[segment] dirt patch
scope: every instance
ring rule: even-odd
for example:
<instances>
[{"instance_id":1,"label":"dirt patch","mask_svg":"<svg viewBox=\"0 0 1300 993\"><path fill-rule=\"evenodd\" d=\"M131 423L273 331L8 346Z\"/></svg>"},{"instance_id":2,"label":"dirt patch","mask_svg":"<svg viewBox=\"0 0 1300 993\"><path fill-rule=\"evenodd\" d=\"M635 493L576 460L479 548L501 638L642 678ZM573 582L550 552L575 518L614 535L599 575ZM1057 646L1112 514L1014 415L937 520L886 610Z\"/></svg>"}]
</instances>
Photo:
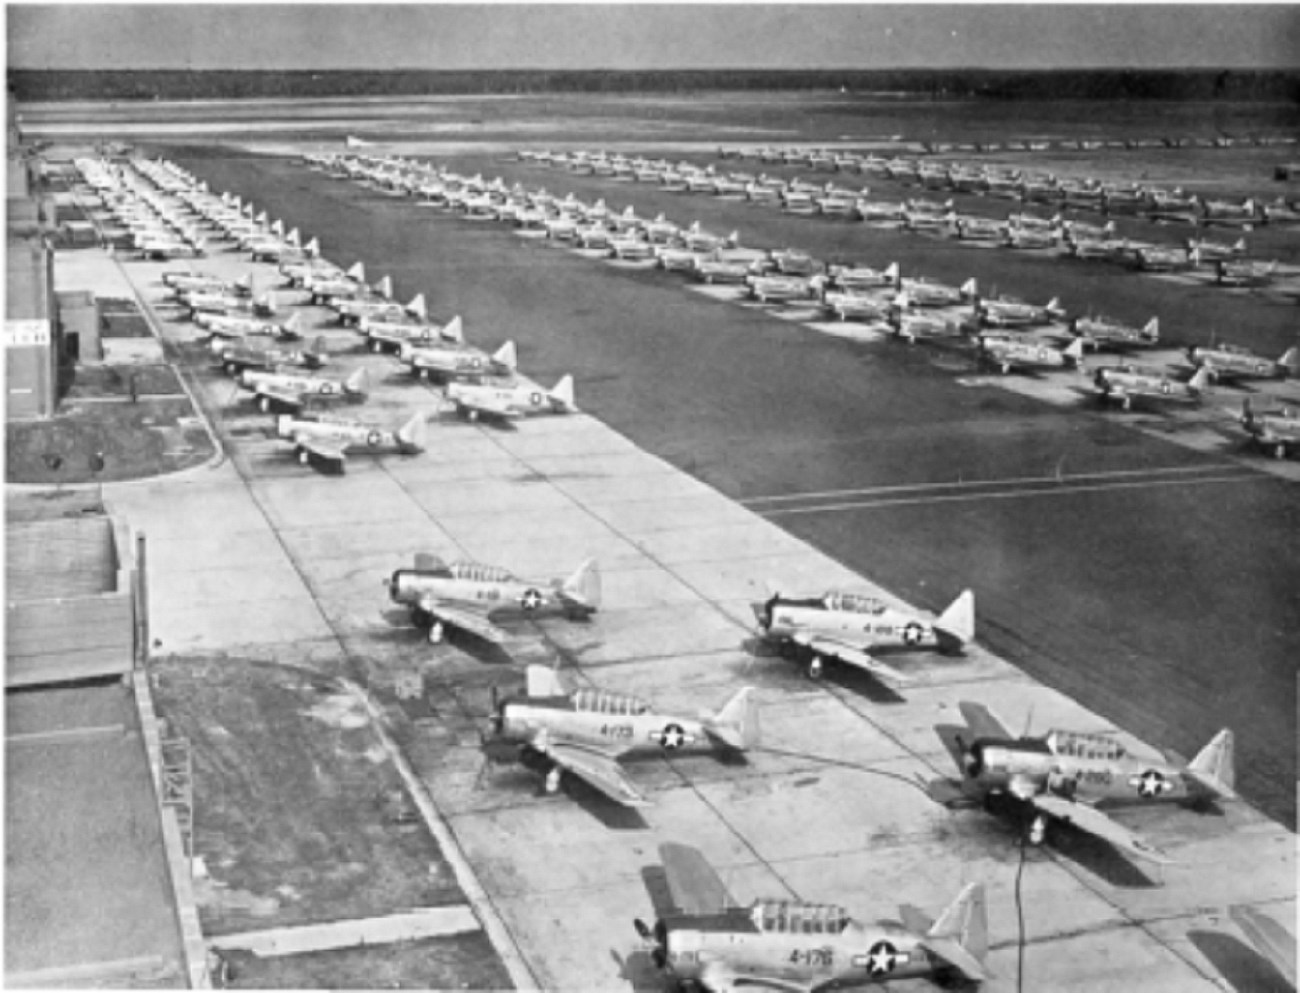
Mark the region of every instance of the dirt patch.
<instances>
[{"instance_id":1,"label":"dirt patch","mask_svg":"<svg viewBox=\"0 0 1300 993\"><path fill-rule=\"evenodd\" d=\"M68 393L70 399L102 397L130 397L133 391L137 396L175 395L183 398L184 392L176 373L169 365L132 364L128 366L78 366Z\"/></svg>"},{"instance_id":2,"label":"dirt patch","mask_svg":"<svg viewBox=\"0 0 1300 993\"><path fill-rule=\"evenodd\" d=\"M211 440L188 398L130 401L129 396L123 400L95 401L87 397L68 399L57 416L47 421L11 422L6 425L6 483L54 485L129 480L164 474L204 463L215 453Z\"/></svg>"},{"instance_id":3,"label":"dirt patch","mask_svg":"<svg viewBox=\"0 0 1300 993\"><path fill-rule=\"evenodd\" d=\"M198 891L204 932L218 934L383 915L412 908L462 903L464 898L434 839L400 799L405 796L400 777L382 751L364 709L332 681L309 672L253 660L230 658L197 660L177 658L155 666L157 707L174 731L190 739L194 766L195 822L194 851L203 858L209 875Z\"/></svg>"},{"instance_id":4,"label":"dirt patch","mask_svg":"<svg viewBox=\"0 0 1300 993\"><path fill-rule=\"evenodd\" d=\"M487 939L481 933L364 948L356 948L264 959L248 954L228 953L230 988L368 989L399 988L448 990L455 989L511 989L510 980Z\"/></svg>"}]
</instances>

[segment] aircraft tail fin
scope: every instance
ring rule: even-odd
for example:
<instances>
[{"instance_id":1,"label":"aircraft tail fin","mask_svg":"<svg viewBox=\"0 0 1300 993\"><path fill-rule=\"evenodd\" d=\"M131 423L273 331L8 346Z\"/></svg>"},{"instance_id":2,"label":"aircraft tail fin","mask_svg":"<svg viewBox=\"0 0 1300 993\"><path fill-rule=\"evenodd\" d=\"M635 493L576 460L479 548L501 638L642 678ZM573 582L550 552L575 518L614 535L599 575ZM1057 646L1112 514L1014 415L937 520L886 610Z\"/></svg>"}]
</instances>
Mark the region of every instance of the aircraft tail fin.
<instances>
[{"instance_id":1,"label":"aircraft tail fin","mask_svg":"<svg viewBox=\"0 0 1300 993\"><path fill-rule=\"evenodd\" d=\"M978 295L978 288L977 281L974 277L970 277L966 282L961 285L960 290L961 295L966 298L974 297Z\"/></svg>"},{"instance_id":2,"label":"aircraft tail fin","mask_svg":"<svg viewBox=\"0 0 1300 993\"><path fill-rule=\"evenodd\" d=\"M760 740L760 728L757 708L753 698L753 687L745 687L740 690L719 710L714 714L704 717L702 724L709 736L715 738L736 751L743 751L757 746Z\"/></svg>"},{"instance_id":3,"label":"aircraft tail fin","mask_svg":"<svg viewBox=\"0 0 1300 993\"><path fill-rule=\"evenodd\" d=\"M1142 329L1144 335L1153 343L1159 340L1159 321L1158 317L1152 317Z\"/></svg>"},{"instance_id":4,"label":"aircraft tail fin","mask_svg":"<svg viewBox=\"0 0 1300 993\"><path fill-rule=\"evenodd\" d=\"M493 361L513 371L517 368L517 353L515 345L513 341L508 341L492 355Z\"/></svg>"},{"instance_id":5,"label":"aircraft tail fin","mask_svg":"<svg viewBox=\"0 0 1300 993\"><path fill-rule=\"evenodd\" d=\"M400 447L415 454L421 452L426 448L427 436L427 421L423 413L417 412L404 424L397 430L396 437Z\"/></svg>"},{"instance_id":6,"label":"aircraft tail fin","mask_svg":"<svg viewBox=\"0 0 1300 993\"><path fill-rule=\"evenodd\" d=\"M304 249L306 253L314 257L320 253L320 245L317 237L313 237L307 244Z\"/></svg>"},{"instance_id":7,"label":"aircraft tail fin","mask_svg":"<svg viewBox=\"0 0 1300 993\"><path fill-rule=\"evenodd\" d=\"M1292 346L1278 360L1278 365L1287 371L1288 375L1295 375L1300 372L1300 347Z\"/></svg>"},{"instance_id":8,"label":"aircraft tail fin","mask_svg":"<svg viewBox=\"0 0 1300 993\"><path fill-rule=\"evenodd\" d=\"M406 311L421 320L427 320L427 307L424 294L420 293L415 296L405 307Z\"/></svg>"},{"instance_id":9,"label":"aircraft tail fin","mask_svg":"<svg viewBox=\"0 0 1300 993\"><path fill-rule=\"evenodd\" d=\"M369 386L369 376L367 368L361 368L354 371L345 381L343 385L345 393L353 395L364 395L368 392Z\"/></svg>"},{"instance_id":10,"label":"aircraft tail fin","mask_svg":"<svg viewBox=\"0 0 1300 993\"><path fill-rule=\"evenodd\" d=\"M1192 760L1185 769L1185 774L1213 796L1233 796L1235 787L1234 737L1231 730L1225 728L1216 734L1211 740Z\"/></svg>"},{"instance_id":11,"label":"aircraft tail fin","mask_svg":"<svg viewBox=\"0 0 1300 993\"><path fill-rule=\"evenodd\" d=\"M901 286L901 272L898 263L893 262L885 269L884 274L885 278L893 282L896 287Z\"/></svg>"},{"instance_id":12,"label":"aircraft tail fin","mask_svg":"<svg viewBox=\"0 0 1300 993\"><path fill-rule=\"evenodd\" d=\"M566 373L549 393L549 397L553 405L558 409L566 413L576 411L574 388L574 383L572 375Z\"/></svg>"},{"instance_id":13,"label":"aircraft tail fin","mask_svg":"<svg viewBox=\"0 0 1300 993\"><path fill-rule=\"evenodd\" d=\"M308 345L304 353L307 358L308 365L315 366L324 365L328 360L327 340L324 335L319 335Z\"/></svg>"},{"instance_id":14,"label":"aircraft tail fin","mask_svg":"<svg viewBox=\"0 0 1300 993\"><path fill-rule=\"evenodd\" d=\"M441 338L451 341L460 342L464 342L463 320L458 314L442 328L439 333Z\"/></svg>"},{"instance_id":15,"label":"aircraft tail fin","mask_svg":"<svg viewBox=\"0 0 1300 993\"><path fill-rule=\"evenodd\" d=\"M391 277L386 275L379 280L375 288L383 298L391 300L393 292Z\"/></svg>"},{"instance_id":16,"label":"aircraft tail fin","mask_svg":"<svg viewBox=\"0 0 1300 993\"><path fill-rule=\"evenodd\" d=\"M936 620L934 624L934 629L941 639L945 638L960 647L973 640L975 632L975 605L973 592L966 588L958 596Z\"/></svg>"},{"instance_id":17,"label":"aircraft tail fin","mask_svg":"<svg viewBox=\"0 0 1300 993\"><path fill-rule=\"evenodd\" d=\"M599 569L595 559L586 559L561 585L559 591L566 604L592 612L598 609L601 599L601 583Z\"/></svg>"},{"instance_id":18,"label":"aircraft tail fin","mask_svg":"<svg viewBox=\"0 0 1300 993\"><path fill-rule=\"evenodd\" d=\"M1209 364L1202 364L1187 385L1189 389L1193 394L1199 394L1206 391L1210 383L1212 376Z\"/></svg>"},{"instance_id":19,"label":"aircraft tail fin","mask_svg":"<svg viewBox=\"0 0 1300 993\"><path fill-rule=\"evenodd\" d=\"M347 277L358 282L365 282L365 270L363 262L357 261L346 273Z\"/></svg>"},{"instance_id":20,"label":"aircraft tail fin","mask_svg":"<svg viewBox=\"0 0 1300 993\"><path fill-rule=\"evenodd\" d=\"M922 946L945 961L970 981L982 981L990 975L984 964L988 951L987 912L984 886L978 882L967 885L933 925L923 933ZM919 924L924 915L910 907L899 908L905 920L909 917Z\"/></svg>"}]
</instances>

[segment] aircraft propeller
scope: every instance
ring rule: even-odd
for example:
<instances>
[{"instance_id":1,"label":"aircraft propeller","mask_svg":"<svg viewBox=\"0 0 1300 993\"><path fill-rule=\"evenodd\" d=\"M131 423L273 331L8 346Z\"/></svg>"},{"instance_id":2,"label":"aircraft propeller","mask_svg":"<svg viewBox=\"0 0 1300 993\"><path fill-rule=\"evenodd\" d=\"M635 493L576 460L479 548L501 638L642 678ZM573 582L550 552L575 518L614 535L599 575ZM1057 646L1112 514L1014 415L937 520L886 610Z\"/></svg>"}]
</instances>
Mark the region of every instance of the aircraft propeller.
<instances>
[{"instance_id":1,"label":"aircraft propeller","mask_svg":"<svg viewBox=\"0 0 1300 993\"><path fill-rule=\"evenodd\" d=\"M634 922L634 926L640 938L644 941L653 945L650 951L651 960L657 969L664 969L667 964L667 927L662 920L656 921L653 931L638 917Z\"/></svg>"}]
</instances>

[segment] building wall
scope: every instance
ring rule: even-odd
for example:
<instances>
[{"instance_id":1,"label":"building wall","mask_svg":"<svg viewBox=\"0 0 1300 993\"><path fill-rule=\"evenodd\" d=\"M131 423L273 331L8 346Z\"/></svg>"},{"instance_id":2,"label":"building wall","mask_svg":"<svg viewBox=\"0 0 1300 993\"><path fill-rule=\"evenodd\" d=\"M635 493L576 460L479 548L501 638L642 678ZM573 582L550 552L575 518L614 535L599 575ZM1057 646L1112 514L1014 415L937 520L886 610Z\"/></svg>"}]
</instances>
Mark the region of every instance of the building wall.
<instances>
[{"instance_id":1,"label":"building wall","mask_svg":"<svg viewBox=\"0 0 1300 993\"><path fill-rule=\"evenodd\" d=\"M127 528L110 517L12 523L6 530L6 620L5 651L7 687L44 684L131 672L136 656L136 583Z\"/></svg>"},{"instance_id":2,"label":"building wall","mask_svg":"<svg viewBox=\"0 0 1300 993\"><path fill-rule=\"evenodd\" d=\"M10 217L6 248L5 331L7 416L16 419L53 416L56 403L58 349L57 328L50 322L55 313L53 269L53 254L43 240L26 226L31 223L22 214ZM7 204L11 209L31 201L11 201ZM35 217L34 203L28 213Z\"/></svg>"}]
</instances>

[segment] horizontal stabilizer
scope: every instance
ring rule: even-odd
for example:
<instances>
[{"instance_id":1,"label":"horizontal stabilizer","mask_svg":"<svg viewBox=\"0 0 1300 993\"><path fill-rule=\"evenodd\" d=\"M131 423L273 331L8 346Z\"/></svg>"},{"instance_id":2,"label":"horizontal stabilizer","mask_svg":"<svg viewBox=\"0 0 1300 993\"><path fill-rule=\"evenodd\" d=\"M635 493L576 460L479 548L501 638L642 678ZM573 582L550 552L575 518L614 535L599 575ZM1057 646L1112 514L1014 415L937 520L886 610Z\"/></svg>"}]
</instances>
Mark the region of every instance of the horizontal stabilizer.
<instances>
[{"instance_id":1,"label":"horizontal stabilizer","mask_svg":"<svg viewBox=\"0 0 1300 993\"><path fill-rule=\"evenodd\" d=\"M739 690L716 714L703 718L702 725L709 736L728 747L737 751L743 751L757 746L760 739L760 730L757 708L753 698L753 687L746 687Z\"/></svg>"}]
</instances>

